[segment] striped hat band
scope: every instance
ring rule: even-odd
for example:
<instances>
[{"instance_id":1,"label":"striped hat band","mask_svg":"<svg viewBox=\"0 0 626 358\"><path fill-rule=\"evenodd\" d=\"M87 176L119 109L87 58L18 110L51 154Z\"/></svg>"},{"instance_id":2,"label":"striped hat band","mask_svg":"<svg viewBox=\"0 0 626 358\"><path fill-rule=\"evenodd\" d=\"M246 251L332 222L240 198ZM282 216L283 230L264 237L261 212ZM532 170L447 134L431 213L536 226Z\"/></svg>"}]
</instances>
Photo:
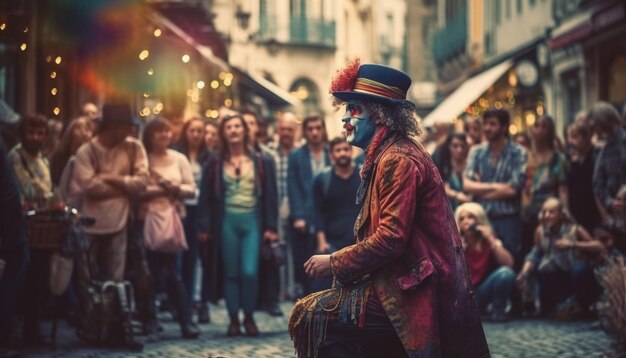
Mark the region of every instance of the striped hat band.
<instances>
[{"instance_id":1,"label":"striped hat band","mask_svg":"<svg viewBox=\"0 0 626 358\"><path fill-rule=\"evenodd\" d=\"M406 93L399 88L394 86L390 86L374 80L361 77L357 78L354 90L356 92L367 93L390 98L395 99L406 99Z\"/></svg>"}]
</instances>

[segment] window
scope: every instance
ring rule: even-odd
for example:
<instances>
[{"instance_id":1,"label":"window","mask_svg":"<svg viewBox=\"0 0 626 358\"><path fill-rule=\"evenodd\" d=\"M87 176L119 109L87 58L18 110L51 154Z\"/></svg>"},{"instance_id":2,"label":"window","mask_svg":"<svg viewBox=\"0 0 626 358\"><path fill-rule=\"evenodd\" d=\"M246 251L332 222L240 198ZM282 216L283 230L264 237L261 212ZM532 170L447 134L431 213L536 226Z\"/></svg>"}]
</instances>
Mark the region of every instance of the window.
<instances>
[{"instance_id":1,"label":"window","mask_svg":"<svg viewBox=\"0 0 626 358\"><path fill-rule=\"evenodd\" d=\"M501 23L501 11L500 0L494 0L494 12L495 24L498 25Z\"/></svg>"},{"instance_id":2,"label":"window","mask_svg":"<svg viewBox=\"0 0 626 358\"><path fill-rule=\"evenodd\" d=\"M506 18L509 19L511 18L511 0L504 0L505 2L505 6Z\"/></svg>"},{"instance_id":3,"label":"window","mask_svg":"<svg viewBox=\"0 0 626 358\"><path fill-rule=\"evenodd\" d=\"M520 14L522 13L523 9L523 0L516 0L517 4L517 13Z\"/></svg>"}]
</instances>

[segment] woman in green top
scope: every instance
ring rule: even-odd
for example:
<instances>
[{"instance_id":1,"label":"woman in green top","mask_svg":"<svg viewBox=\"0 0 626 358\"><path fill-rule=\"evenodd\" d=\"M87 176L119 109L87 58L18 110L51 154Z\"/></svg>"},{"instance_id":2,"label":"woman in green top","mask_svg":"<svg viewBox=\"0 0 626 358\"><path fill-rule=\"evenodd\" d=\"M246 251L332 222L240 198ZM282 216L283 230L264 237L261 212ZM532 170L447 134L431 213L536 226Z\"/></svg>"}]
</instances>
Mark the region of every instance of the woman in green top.
<instances>
[{"instance_id":1,"label":"woman in green top","mask_svg":"<svg viewBox=\"0 0 626 358\"><path fill-rule=\"evenodd\" d=\"M261 240L277 241L277 195L274 164L271 158L255 153L248 144L248 129L240 114L223 118L219 128L219 153L210 158L202 179L198 209L198 232L201 241L210 240L211 251L209 281L211 301L215 302L220 298L223 289L230 320L227 336L240 335L239 311L243 309L245 316L243 324L247 335L252 336L258 335L258 330L252 315L256 305L258 293L258 276Z\"/></svg>"}]
</instances>

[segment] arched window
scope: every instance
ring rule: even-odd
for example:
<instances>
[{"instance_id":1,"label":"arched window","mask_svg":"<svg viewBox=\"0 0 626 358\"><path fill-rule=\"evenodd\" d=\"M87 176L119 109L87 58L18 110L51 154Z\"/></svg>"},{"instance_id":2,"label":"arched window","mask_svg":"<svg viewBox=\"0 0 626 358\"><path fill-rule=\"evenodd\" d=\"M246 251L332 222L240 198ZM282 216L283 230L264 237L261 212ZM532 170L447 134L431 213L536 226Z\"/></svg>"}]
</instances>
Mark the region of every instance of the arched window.
<instances>
[{"instance_id":1,"label":"arched window","mask_svg":"<svg viewBox=\"0 0 626 358\"><path fill-rule=\"evenodd\" d=\"M301 100L304 106L305 112L320 112L319 97L319 91L316 84L312 80L305 78L300 78L293 83L290 88L290 93L295 97Z\"/></svg>"}]
</instances>

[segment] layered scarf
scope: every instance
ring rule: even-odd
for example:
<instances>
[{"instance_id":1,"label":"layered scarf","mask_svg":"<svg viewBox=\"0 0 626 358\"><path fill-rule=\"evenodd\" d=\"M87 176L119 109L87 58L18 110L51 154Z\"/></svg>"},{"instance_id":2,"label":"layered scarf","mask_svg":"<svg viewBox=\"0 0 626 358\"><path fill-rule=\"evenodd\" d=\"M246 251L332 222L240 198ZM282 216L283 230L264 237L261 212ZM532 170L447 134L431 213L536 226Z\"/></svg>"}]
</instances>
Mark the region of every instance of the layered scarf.
<instances>
[{"instance_id":1,"label":"layered scarf","mask_svg":"<svg viewBox=\"0 0 626 358\"><path fill-rule=\"evenodd\" d=\"M394 135L388 135L388 127L383 125L381 129L377 132L372 140L372 142L365 151L366 155L366 158L360 172L361 182L357 191L356 202L357 205L361 205L363 202L373 175L375 166L375 161L380 155L393 141Z\"/></svg>"}]
</instances>

